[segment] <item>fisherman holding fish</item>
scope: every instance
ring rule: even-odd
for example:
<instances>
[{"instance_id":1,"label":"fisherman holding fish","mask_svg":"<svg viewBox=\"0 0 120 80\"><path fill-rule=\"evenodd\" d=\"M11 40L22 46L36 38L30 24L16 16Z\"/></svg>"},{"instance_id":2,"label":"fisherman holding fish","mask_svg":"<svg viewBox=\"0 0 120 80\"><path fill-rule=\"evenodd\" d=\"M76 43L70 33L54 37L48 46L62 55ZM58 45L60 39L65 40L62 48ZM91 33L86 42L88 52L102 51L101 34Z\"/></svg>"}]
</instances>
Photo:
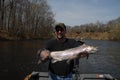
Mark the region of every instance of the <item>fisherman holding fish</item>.
<instances>
[{"instance_id":1,"label":"fisherman holding fish","mask_svg":"<svg viewBox=\"0 0 120 80\"><path fill-rule=\"evenodd\" d=\"M56 38L51 40L50 40L45 44L44 49L42 49L39 53L40 56L42 61L43 61L47 60L45 59L50 60L49 67L49 80L72 80L72 76L73 72L72 74L74 67L74 60L75 60L74 58L78 59L79 58L82 56L83 57L87 56L89 54L85 51L78 52L81 50L77 51L80 47L81 46L83 46L82 48L85 47L85 48L87 47L82 45L84 44L84 43L80 41L77 41L73 39L70 39L65 36L66 32L66 27L64 23L60 23L56 25L55 28L55 32ZM72 51L71 47L72 48L73 48L74 51ZM73 52L76 53L76 55L73 54ZM79 55L79 57L77 53L81 53ZM77 48L74 47L79 47ZM70 55L72 56L69 56Z\"/></svg>"}]
</instances>

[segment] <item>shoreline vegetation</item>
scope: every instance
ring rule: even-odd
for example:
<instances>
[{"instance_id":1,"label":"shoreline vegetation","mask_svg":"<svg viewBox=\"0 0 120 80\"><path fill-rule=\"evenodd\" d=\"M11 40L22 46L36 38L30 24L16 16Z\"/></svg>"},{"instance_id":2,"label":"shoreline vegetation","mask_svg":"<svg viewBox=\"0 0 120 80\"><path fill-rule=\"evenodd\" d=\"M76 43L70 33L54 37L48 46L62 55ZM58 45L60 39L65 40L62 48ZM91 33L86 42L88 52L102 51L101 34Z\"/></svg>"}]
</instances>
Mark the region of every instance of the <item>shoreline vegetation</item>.
<instances>
[{"instance_id":1,"label":"shoreline vegetation","mask_svg":"<svg viewBox=\"0 0 120 80\"><path fill-rule=\"evenodd\" d=\"M84 32L86 33L74 34L76 33L68 34L67 35L68 37L73 38L80 40L85 39L90 39L103 40L110 40L109 37L109 33L105 32L93 32L95 33L88 32Z\"/></svg>"},{"instance_id":2,"label":"shoreline vegetation","mask_svg":"<svg viewBox=\"0 0 120 80\"><path fill-rule=\"evenodd\" d=\"M85 39L89 39L104 40L111 40L120 41L120 40L112 39L110 37L110 33L108 32L84 32L79 34L72 32L74 33L67 33L67 35L66 36L70 38L73 38L79 40ZM7 41L22 40L29 40L44 39L49 39L54 37L54 35L50 36L52 35L48 36L49 35L45 36L47 35L38 36L30 34L25 34L24 36L20 36L14 35L6 31L0 30L0 41Z\"/></svg>"}]
</instances>

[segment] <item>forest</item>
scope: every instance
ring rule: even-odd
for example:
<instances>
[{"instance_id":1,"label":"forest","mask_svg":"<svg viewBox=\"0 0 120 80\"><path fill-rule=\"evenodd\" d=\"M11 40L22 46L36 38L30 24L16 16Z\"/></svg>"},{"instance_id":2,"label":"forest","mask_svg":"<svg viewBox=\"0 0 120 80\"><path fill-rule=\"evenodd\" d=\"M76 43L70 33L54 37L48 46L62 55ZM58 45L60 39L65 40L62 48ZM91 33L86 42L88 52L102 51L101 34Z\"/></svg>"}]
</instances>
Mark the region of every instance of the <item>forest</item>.
<instances>
[{"instance_id":1,"label":"forest","mask_svg":"<svg viewBox=\"0 0 120 80\"><path fill-rule=\"evenodd\" d=\"M53 28L52 27L52 23L53 25L55 21L53 17L54 17L53 13L50 8L46 1L47 0L1 0L0 3L0 28L1 38L16 39L27 39L40 37L45 36L50 36L49 33L51 33L51 32Z\"/></svg>"},{"instance_id":2,"label":"forest","mask_svg":"<svg viewBox=\"0 0 120 80\"><path fill-rule=\"evenodd\" d=\"M39 39L50 38L54 37L54 26L56 23L55 19L54 18L55 15L51 8L47 2L47 0L0 0L0 40L15 40L32 39ZM67 36L69 37L83 39L94 39L111 40L116 40L120 41L120 17L116 18L118 19L111 20L106 23L103 23L99 21L96 21L96 23L88 23L80 25L73 26L67 25L67 29L68 31Z\"/></svg>"}]
</instances>

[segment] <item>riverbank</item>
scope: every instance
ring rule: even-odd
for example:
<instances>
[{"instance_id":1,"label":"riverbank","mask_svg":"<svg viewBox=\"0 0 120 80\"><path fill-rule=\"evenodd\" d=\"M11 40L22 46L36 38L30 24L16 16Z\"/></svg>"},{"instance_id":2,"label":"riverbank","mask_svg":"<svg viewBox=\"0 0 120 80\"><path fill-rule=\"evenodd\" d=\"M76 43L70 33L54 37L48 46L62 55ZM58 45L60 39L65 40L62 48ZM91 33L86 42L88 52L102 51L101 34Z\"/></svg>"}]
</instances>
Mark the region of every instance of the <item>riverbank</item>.
<instances>
[{"instance_id":1,"label":"riverbank","mask_svg":"<svg viewBox=\"0 0 120 80\"><path fill-rule=\"evenodd\" d=\"M70 33L66 35L69 37L79 39L90 39L103 40L109 40L109 33L107 32L93 32L95 33L91 32L86 32L84 33L77 34L75 33Z\"/></svg>"},{"instance_id":2,"label":"riverbank","mask_svg":"<svg viewBox=\"0 0 120 80\"><path fill-rule=\"evenodd\" d=\"M86 32L78 34L73 32L70 32L69 34L68 32L66 36L70 38L81 39L90 39L103 40L111 40L110 37L110 33L106 32ZM0 40L29 40L42 39L46 39L54 37L52 36L44 36L46 35L41 36L30 34L25 34L21 36L14 34L11 33L4 30L0 30Z\"/></svg>"},{"instance_id":3,"label":"riverbank","mask_svg":"<svg viewBox=\"0 0 120 80\"><path fill-rule=\"evenodd\" d=\"M19 38L15 35L13 35L9 32L4 30L0 30L0 40L19 40Z\"/></svg>"},{"instance_id":4,"label":"riverbank","mask_svg":"<svg viewBox=\"0 0 120 80\"><path fill-rule=\"evenodd\" d=\"M7 40L30 40L41 39L45 39L50 37L42 37L37 35L31 34L26 34L20 35L12 33L9 32L4 30L0 30L0 40L4 40L2 41ZM44 36L44 35L43 34L43 36Z\"/></svg>"}]
</instances>

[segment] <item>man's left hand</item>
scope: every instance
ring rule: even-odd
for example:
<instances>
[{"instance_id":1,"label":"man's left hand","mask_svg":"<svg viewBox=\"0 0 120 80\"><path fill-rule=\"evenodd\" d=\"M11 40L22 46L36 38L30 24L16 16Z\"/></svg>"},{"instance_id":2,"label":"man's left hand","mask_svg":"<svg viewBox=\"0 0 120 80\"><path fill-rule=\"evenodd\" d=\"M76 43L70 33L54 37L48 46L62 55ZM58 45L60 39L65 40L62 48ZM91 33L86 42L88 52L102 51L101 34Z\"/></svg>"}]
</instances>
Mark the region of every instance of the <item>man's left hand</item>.
<instances>
[{"instance_id":1,"label":"man's left hand","mask_svg":"<svg viewBox=\"0 0 120 80\"><path fill-rule=\"evenodd\" d=\"M83 52L79 54L79 58L87 57L88 60L89 54L88 52L87 52Z\"/></svg>"}]
</instances>

